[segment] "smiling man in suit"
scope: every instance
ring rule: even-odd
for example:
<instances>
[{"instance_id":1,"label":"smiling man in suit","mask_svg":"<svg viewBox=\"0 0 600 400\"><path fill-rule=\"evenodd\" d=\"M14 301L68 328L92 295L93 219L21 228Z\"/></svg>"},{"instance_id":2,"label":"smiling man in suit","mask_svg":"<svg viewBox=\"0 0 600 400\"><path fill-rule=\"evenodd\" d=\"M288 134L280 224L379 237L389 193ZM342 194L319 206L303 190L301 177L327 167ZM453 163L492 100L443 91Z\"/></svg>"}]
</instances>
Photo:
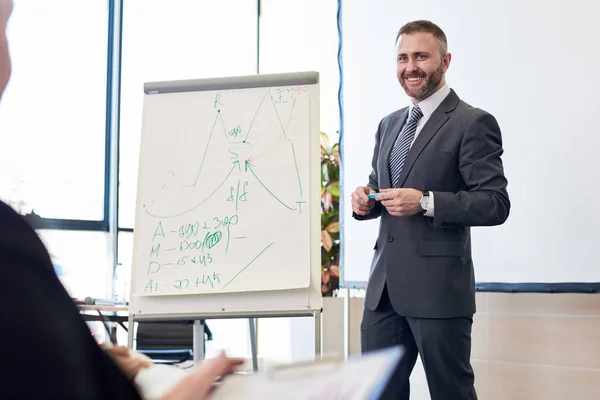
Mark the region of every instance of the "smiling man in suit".
<instances>
[{"instance_id":1,"label":"smiling man in suit","mask_svg":"<svg viewBox=\"0 0 600 400\"><path fill-rule=\"evenodd\" d=\"M364 352L401 344L406 352L382 398L408 400L410 395L409 378L419 353L422 359L432 400L476 399L474 376L470 363L472 318L475 311L475 282L471 251L470 227L500 225L508 218L510 205L501 157L503 150L499 125L491 114L467 104L446 84L445 75L451 61L444 32L436 25L428 21L415 21L402 26L396 38L398 80L411 100L410 105L382 118L377 131L369 185L358 187L352 194L353 217L361 221L381 217L365 302L365 308L361 325L361 347ZM380 192L374 199L369 199L368 194Z\"/></svg>"}]
</instances>

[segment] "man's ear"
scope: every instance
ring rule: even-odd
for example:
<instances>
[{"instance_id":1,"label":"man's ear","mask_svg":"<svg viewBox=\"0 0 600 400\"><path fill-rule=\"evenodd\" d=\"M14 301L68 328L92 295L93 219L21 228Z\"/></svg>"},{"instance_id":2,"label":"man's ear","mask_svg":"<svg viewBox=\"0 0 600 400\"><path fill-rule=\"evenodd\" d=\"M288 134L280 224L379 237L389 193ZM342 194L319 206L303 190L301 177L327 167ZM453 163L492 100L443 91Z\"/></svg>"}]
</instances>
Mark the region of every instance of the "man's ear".
<instances>
[{"instance_id":1,"label":"man's ear","mask_svg":"<svg viewBox=\"0 0 600 400\"><path fill-rule=\"evenodd\" d=\"M442 62L443 62L445 69L445 71L447 71L450 65L452 56L451 53L447 53L444 57Z\"/></svg>"}]
</instances>

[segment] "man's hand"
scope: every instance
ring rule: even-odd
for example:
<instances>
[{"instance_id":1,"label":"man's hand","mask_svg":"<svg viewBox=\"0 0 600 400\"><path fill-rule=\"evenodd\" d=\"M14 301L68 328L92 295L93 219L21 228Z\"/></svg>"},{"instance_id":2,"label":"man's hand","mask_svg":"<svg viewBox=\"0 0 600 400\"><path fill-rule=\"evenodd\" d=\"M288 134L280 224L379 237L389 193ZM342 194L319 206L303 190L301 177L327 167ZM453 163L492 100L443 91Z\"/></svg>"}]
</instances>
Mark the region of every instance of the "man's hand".
<instances>
[{"instance_id":1,"label":"man's hand","mask_svg":"<svg viewBox=\"0 0 600 400\"><path fill-rule=\"evenodd\" d=\"M373 190L368 187L362 186L358 186L351 196L352 200L352 211L358 215L365 216L369 214L374 205L374 200L370 200L368 197L368 194L375 193Z\"/></svg>"},{"instance_id":2,"label":"man's hand","mask_svg":"<svg viewBox=\"0 0 600 400\"><path fill-rule=\"evenodd\" d=\"M391 189L381 189L382 194L376 197L392 216L409 216L414 215L423 211L420 205L420 201L422 196L422 192L416 189L395 188Z\"/></svg>"}]
</instances>

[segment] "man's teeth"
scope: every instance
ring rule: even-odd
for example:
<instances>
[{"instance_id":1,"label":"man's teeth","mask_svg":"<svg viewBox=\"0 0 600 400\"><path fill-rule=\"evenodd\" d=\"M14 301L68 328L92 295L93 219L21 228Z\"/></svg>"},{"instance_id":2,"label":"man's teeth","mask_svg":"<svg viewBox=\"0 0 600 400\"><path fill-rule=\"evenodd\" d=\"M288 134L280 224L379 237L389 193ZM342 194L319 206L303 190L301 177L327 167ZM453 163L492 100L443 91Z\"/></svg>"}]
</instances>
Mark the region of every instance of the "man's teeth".
<instances>
[{"instance_id":1,"label":"man's teeth","mask_svg":"<svg viewBox=\"0 0 600 400\"><path fill-rule=\"evenodd\" d=\"M410 77L412 78L407 78L408 81L415 82L422 79L422 77Z\"/></svg>"}]
</instances>

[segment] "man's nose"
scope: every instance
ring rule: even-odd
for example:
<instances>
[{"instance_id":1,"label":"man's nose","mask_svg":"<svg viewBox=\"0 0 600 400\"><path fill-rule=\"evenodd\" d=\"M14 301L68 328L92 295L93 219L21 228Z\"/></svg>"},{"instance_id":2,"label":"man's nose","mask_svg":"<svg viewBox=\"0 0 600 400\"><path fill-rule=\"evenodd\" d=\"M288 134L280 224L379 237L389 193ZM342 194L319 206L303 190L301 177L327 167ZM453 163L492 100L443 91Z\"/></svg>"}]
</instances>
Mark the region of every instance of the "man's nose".
<instances>
[{"instance_id":1,"label":"man's nose","mask_svg":"<svg viewBox=\"0 0 600 400\"><path fill-rule=\"evenodd\" d=\"M407 63L406 70L408 73L413 72L417 70L417 64L415 60L411 58L410 58Z\"/></svg>"}]
</instances>

